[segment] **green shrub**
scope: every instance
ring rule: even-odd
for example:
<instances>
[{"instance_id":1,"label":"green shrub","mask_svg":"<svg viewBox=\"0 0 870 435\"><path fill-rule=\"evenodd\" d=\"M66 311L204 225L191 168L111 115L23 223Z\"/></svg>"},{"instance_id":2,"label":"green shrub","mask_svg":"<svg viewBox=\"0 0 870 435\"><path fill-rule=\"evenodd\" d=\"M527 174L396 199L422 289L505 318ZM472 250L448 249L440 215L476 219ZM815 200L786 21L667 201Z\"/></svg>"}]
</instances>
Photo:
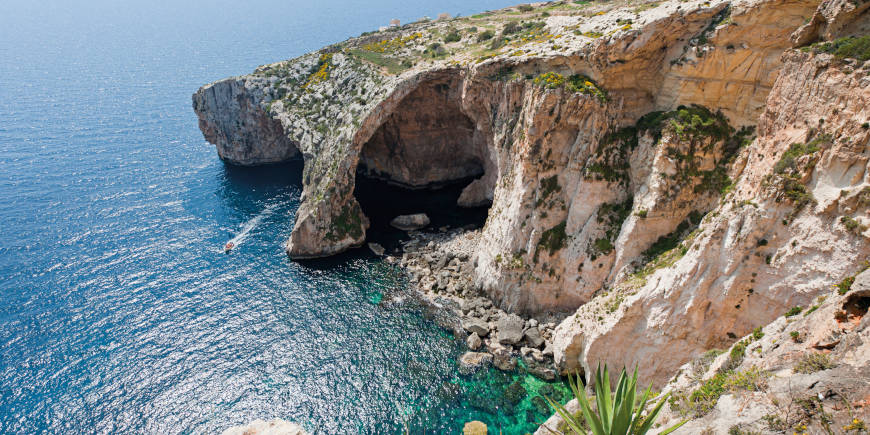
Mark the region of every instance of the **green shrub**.
<instances>
[{"instance_id":1,"label":"green shrub","mask_svg":"<svg viewBox=\"0 0 870 435\"><path fill-rule=\"evenodd\" d=\"M601 205L598 209L596 219L597 223L602 224L605 233L605 237L595 240L589 253L594 257L601 255L606 255L614 249L613 243L618 236L624 222L631 210L633 203L633 198L629 196L626 200L620 203L606 203Z\"/></svg>"},{"instance_id":2,"label":"green shrub","mask_svg":"<svg viewBox=\"0 0 870 435\"><path fill-rule=\"evenodd\" d=\"M807 374L829 369L834 367L835 365L827 354L812 352L803 355L799 361L795 364L794 371L797 373Z\"/></svg>"},{"instance_id":3,"label":"green shrub","mask_svg":"<svg viewBox=\"0 0 870 435\"><path fill-rule=\"evenodd\" d=\"M460 33L455 30L451 30L444 38L444 42L447 43L456 42L461 41L462 37Z\"/></svg>"},{"instance_id":4,"label":"green shrub","mask_svg":"<svg viewBox=\"0 0 870 435\"><path fill-rule=\"evenodd\" d=\"M595 410L588 396L578 374L575 379L569 376L569 384L580 406L580 415L570 413L559 403L549 398L548 402L564 420L569 429L576 434L586 434L590 432L594 435L644 435L652 428L668 396L661 397L649 412L644 415L648 402L655 399L652 394L651 386L644 391L640 397L637 396L637 368L632 376L628 377L624 368L620 374L615 392L611 390L608 370L606 364L603 371L599 365L595 378ZM685 420L658 433L664 435L672 432L684 424Z\"/></svg>"},{"instance_id":5,"label":"green shrub","mask_svg":"<svg viewBox=\"0 0 870 435\"><path fill-rule=\"evenodd\" d=\"M794 306L785 313L786 318L787 317L793 317L802 312L803 308L799 306Z\"/></svg>"},{"instance_id":6,"label":"green shrub","mask_svg":"<svg viewBox=\"0 0 870 435\"><path fill-rule=\"evenodd\" d=\"M504 46L505 45L505 41L503 37L499 36L491 40L490 45L489 43L488 48L491 50L496 50Z\"/></svg>"},{"instance_id":7,"label":"green shrub","mask_svg":"<svg viewBox=\"0 0 870 435\"><path fill-rule=\"evenodd\" d=\"M755 367L753 367L745 371L736 371L728 370L720 372L704 382L697 388L689 393L682 391L675 392L669 400L670 407L675 412L682 416L702 417L713 409L721 396L729 392L742 390L749 391L759 391L764 388L766 379L770 374Z\"/></svg>"},{"instance_id":8,"label":"green shrub","mask_svg":"<svg viewBox=\"0 0 870 435\"><path fill-rule=\"evenodd\" d=\"M752 333L751 338L753 341L757 341L764 337L765 334L762 331L762 327L759 326L754 329Z\"/></svg>"},{"instance_id":9,"label":"green shrub","mask_svg":"<svg viewBox=\"0 0 870 435\"><path fill-rule=\"evenodd\" d=\"M538 207L545 204L545 203L550 197L554 193L561 192L561 187L558 183L558 175L553 175L553 176L542 179L540 183L539 196L536 202L535 206Z\"/></svg>"},{"instance_id":10,"label":"green shrub","mask_svg":"<svg viewBox=\"0 0 870 435\"><path fill-rule=\"evenodd\" d=\"M844 295L850 291L855 279L853 275L842 280L840 283L836 284L836 287L839 295Z\"/></svg>"},{"instance_id":11,"label":"green shrub","mask_svg":"<svg viewBox=\"0 0 870 435\"><path fill-rule=\"evenodd\" d=\"M482 32L480 32L477 36L477 40L478 42L482 42L490 39L494 37L495 34L493 30L486 30Z\"/></svg>"},{"instance_id":12,"label":"green shrub","mask_svg":"<svg viewBox=\"0 0 870 435\"><path fill-rule=\"evenodd\" d=\"M788 170L797 171L796 159L802 156L817 152L819 149L816 143L811 143L809 144L795 143L791 144L788 150L784 153L780 159L774 166L774 173L779 174L783 174Z\"/></svg>"},{"instance_id":13,"label":"green shrub","mask_svg":"<svg viewBox=\"0 0 870 435\"><path fill-rule=\"evenodd\" d=\"M502 34L505 35L511 34L519 32L521 28L520 24L516 21L511 21L506 24L505 25L502 30Z\"/></svg>"},{"instance_id":14,"label":"green shrub","mask_svg":"<svg viewBox=\"0 0 870 435\"><path fill-rule=\"evenodd\" d=\"M423 55L427 57L433 58L437 58L446 55L447 51L441 43L434 42L436 43L432 43L424 50Z\"/></svg>"},{"instance_id":15,"label":"green shrub","mask_svg":"<svg viewBox=\"0 0 870 435\"><path fill-rule=\"evenodd\" d=\"M854 218L847 216L841 216L840 222L851 232L858 234L863 232L867 230L867 226L862 224Z\"/></svg>"},{"instance_id":16,"label":"green shrub","mask_svg":"<svg viewBox=\"0 0 870 435\"><path fill-rule=\"evenodd\" d=\"M798 343L799 343L802 341L800 337L800 333L797 331L791 331L790 334L790 336L793 342Z\"/></svg>"},{"instance_id":17,"label":"green shrub","mask_svg":"<svg viewBox=\"0 0 870 435\"><path fill-rule=\"evenodd\" d=\"M533 83L536 85L544 87L549 89L553 89L561 87L565 82L565 78L561 74L553 72L546 72L541 74L534 78Z\"/></svg>"},{"instance_id":18,"label":"green shrub","mask_svg":"<svg viewBox=\"0 0 870 435\"><path fill-rule=\"evenodd\" d=\"M573 75L568 78L566 85L567 89L572 92L581 93L594 96L602 103L608 100L607 91L601 88L591 79L583 75Z\"/></svg>"},{"instance_id":19,"label":"green shrub","mask_svg":"<svg viewBox=\"0 0 870 435\"><path fill-rule=\"evenodd\" d=\"M556 252L564 247L567 239L567 235L565 231L566 225L566 221L562 221L562 222L551 228L543 232L537 245L534 257L535 262L537 263L540 249L544 249L548 251L549 255L552 255Z\"/></svg>"},{"instance_id":20,"label":"green shrub","mask_svg":"<svg viewBox=\"0 0 870 435\"><path fill-rule=\"evenodd\" d=\"M519 11L526 12L532 11L534 9L531 5L527 4L520 4L522 5L518 5L517 8Z\"/></svg>"},{"instance_id":21,"label":"green shrub","mask_svg":"<svg viewBox=\"0 0 870 435\"><path fill-rule=\"evenodd\" d=\"M860 37L854 37L852 36L840 38L832 41L813 44L810 49L817 53L821 52L834 54L834 56L840 59L847 58L853 58L863 62L870 59L870 35L865 35Z\"/></svg>"}]
</instances>

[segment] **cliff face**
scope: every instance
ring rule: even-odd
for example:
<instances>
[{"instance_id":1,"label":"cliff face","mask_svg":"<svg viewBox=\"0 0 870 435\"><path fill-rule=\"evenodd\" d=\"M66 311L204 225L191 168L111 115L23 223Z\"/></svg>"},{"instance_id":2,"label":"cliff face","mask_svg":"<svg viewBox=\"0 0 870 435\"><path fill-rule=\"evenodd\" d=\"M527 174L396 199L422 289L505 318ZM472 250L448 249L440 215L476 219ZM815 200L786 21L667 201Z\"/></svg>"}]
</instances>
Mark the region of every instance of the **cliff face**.
<instances>
[{"instance_id":1,"label":"cliff face","mask_svg":"<svg viewBox=\"0 0 870 435\"><path fill-rule=\"evenodd\" d=\"M456 20L417 23L400 29L352 39L299 58L259 68L251 75L203 86L193 97L201 128L226 161L248 164L276 161L301 152L305 160L303 197L286 251L295 259L330 255L363 243L369 223L353 195L356 171L415 189L475 176L459 198L460 205L492 204L473 261L472 282L504 309L528 314L577 311L557 328L554 357L561 370L588 369L603 359L615 366L640 363L641 377L662 384L683 362L711 347L726 345L795 304L806 303L826 287L854 271L870 249L864 235L867 205L868 69L817 50L791 50L792 45L867 33L866 4L806 1L748 0L728 2L665 2L642 5L554 3L524 12L509 9Z\"/></svg>"}]
</instances>

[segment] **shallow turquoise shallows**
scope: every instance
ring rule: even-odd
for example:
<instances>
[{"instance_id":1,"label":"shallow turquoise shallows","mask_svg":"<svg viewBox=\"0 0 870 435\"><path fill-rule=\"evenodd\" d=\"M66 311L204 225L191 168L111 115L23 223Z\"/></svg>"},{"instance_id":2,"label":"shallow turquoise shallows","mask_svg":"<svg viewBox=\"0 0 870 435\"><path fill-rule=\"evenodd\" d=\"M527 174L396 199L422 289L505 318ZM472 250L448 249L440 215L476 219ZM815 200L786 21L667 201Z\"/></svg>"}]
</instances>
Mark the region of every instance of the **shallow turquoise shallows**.
<instances>
[{"instance_id":1,"label":"shallow turquoise shallows","mask_svg":"<svg viewBox=\"0 0 870 435\"><path fill-rule=\"evenodd\" d=\"M407 21L444 12L465 14L508 5L514 0L448 1L399 0L363 1L134 1L4 0L0 9L0 345L0 433L213 433L257 418L294 420L316 433L399 433L406 423L411 433L458 433L466 420L480 419L508 434L531 431L545 416L536 392L545 385L531 377L484 372L470 378L458 375L455 359L463 350L450 333L437 327L412 300L398 272L360 250L324 262L291 263L282 250L300 199L300 163L260 168L236 168L223 165L198 131L189 96L203 83L252 71L258 65L289 58L383 25L393 18ZM237 248L228 256L221 251L224 244L234 238Z\"/></svg>"}]
</instances>

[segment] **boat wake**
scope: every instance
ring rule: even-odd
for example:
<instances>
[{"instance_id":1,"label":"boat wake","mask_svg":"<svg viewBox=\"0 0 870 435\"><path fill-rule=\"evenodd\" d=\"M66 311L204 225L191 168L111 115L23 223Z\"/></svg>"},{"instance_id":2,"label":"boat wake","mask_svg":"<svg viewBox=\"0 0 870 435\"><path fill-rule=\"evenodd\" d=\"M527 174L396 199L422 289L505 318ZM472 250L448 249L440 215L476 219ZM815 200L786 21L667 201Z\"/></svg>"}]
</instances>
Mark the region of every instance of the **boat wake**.
<instances>
[{"instance_id":1,"label":"boat wake","mask_svg":"<svg viewBox=\"0 0 870 435\"><path fill-rule=\"evenodd\" d=\"M224 248L224 252L228 252L239 247L249 236L254 229L267 217L273 212L276 207L276 203L266 207L257 215L250 219L242 225L240 231L232 238L227 242Z\"/></svg>"}]
</instances>

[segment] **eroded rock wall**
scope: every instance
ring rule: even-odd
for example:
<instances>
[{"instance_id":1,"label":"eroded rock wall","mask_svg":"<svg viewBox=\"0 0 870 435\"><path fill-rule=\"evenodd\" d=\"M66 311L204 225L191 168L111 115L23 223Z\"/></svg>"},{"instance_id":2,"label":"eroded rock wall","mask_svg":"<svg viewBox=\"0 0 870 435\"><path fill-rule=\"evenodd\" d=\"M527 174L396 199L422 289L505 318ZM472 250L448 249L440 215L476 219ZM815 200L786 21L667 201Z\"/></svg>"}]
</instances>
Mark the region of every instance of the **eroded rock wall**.
<instances>
[{"instance_id":1,"label":"eroded rock wall","mask_svg":"<svg viewBox=\"0 0 870 435\"><path fill-rule=\"evenodd\" d=\"M644 276L632 275L616 283L614 291L597 297L556 329L556 359L564 370L590 369L601 360L615 366L640 364L641 376L659 385L688 358L710 348L723 348L758 325L763 325L795 305L805 305L831 285L856 271L870 252L866 236L866 204L862 199L870 190L867 169L869 131L861 125L866 120L870 85L866 72L855 75L844 73L846 66L825 54L816 55L792 50L783 55L784 66L768 98L767 104L758 124L758 138L742 151L733 169L739 181L718 207L706 216L695 234L679 246L686 252L674 258L673 263ZM798 149L790 144L797 144L805 153L785 153Z\"/></svg>"},{"instance_id":2,"label":"eroded rock wall","mask_svg":"<svg viewBox=\"0 0 870 435\"><path fill-rule=\"evenodd\" d=\"M219 157L229 163L246 166L282 162L298 156L299 152L297 145L285 132L280 121L272 117L258 103L264 98L263 89L269 84L258 77L243 77L226 79L203 87L193 96L193 107L199 118L199 127L208 141L216 145Z\"/></svg>"}]
</instances>

